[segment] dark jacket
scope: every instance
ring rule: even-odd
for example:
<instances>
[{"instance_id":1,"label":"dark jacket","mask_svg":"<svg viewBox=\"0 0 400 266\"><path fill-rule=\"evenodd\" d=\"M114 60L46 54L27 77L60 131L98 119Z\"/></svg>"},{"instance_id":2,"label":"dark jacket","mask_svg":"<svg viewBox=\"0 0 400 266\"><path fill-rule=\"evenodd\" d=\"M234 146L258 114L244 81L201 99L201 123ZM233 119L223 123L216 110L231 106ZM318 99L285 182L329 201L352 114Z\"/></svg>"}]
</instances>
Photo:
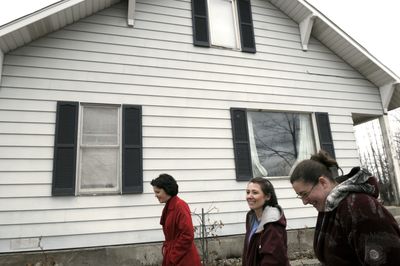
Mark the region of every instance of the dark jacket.
<instances>
[{"instance_id":1,"label":"dark jacket","mask_svg":"<svg viewBox=\"0 0 400 266\"><path fill-rule=\"evenodd\" d=\"M317 257L324 265L340 266L375 265L400 265L400 232L399 227L393 216L378 202L377 197L379 193L376 178L372 177L367 171L359 168L353 168L349 174L340 178L345 180L337 186L331 192L327 199L327 211L319 213L315 230L314 245L314 250Z\"/></svg>"},{"instance_id":2,"label":"dark jacket","mask_svg":"<svg viewBox=\"0 0 400 266\"><path fill-rule=\"evenodd\" d=\"M198 254L197 249L194 243L194 230L190 210L187 204L176 195L168 200L163 210L160 222L163 228L165 239L163 246L163 266L201 266L200 258Z\"/></svg>"},{"instance_id":3,"label":"dark jacket","mask_svg":"<svg viewBox=\"0 0 400 266\"><path fill-rule=\"evenodd\" d=\"M242 263L243 266L270 266L274 265L285 266L289 265L287 254L287 244L286 221L283 211L279 206L278 208L267 206L264 210L260 223L256 231L249 241L249 236L252 224L256 216L254 211L248 211L246 218L246 233L243 252Z\"/></svg>"}]
</instances>

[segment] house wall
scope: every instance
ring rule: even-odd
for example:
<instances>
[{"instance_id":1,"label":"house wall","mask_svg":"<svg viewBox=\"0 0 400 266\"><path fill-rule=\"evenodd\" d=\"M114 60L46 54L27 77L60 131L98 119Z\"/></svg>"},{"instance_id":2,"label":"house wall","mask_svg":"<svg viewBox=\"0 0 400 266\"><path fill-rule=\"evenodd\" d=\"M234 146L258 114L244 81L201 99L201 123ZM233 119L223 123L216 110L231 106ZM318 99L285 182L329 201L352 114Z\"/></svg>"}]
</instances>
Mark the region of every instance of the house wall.
<instances>
[{"instance_id":1,"label":"house wall","mask_svg":"<svg viewBox=\"0 0 400 266\"><path fill-rule=\"evenodd\" d=\"M307 52L301 50L298 25L267 1L252 0L252 6L257 53L251 54L224 49L193 47L190 0L136 0L135 28L127 27L126 17L127 7L123 2L11 52L5 55L0 92L0 252L12 252L28 250L72 248L161 241L163 237L159 221L162 207L154 197L150 181L164 171L173 175L179 183L180 195L196 213L216 207L209 220L223 221L224 225L217 235L244 234L244 218L248 209L244 191L247 182L236 182L229 107L238 107L281 111L328 112L338 161L344 170L360 163L353 130L352 113L376 115L383 114L378 89L312 37ZM60 100L99 103L142 105L143 121L144 193L136 195L51 197L51 189L56 103ZM288 220L288 229L314 227L316 212L312 207L305 206L297 199L287 178L271 179Z\"/></svg>"}]
</instances>

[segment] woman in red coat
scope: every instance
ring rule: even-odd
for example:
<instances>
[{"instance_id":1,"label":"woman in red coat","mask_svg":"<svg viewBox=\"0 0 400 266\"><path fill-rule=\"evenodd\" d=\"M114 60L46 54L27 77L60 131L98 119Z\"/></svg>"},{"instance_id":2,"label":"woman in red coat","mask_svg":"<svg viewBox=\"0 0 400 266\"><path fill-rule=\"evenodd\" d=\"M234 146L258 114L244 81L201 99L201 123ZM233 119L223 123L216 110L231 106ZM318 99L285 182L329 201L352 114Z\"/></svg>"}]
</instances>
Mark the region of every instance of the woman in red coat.
<instances>
[{"instance_id":1,"label":"woman in red coat","mask_svg":"<svg viewBox=\"0 0 400 266\"><path fill-rule=\"evenodd\" d=\"M151 182L155 195L160 203L166 203L161 216L160 223L162 225L165 238L162 249L163 257L163 266L201 266L201 262L194 241L194 230L190 210L188 204L177 196L178 192L178 185L174 178L167 174L162 174Z\"/></svg>"}]
</instances>

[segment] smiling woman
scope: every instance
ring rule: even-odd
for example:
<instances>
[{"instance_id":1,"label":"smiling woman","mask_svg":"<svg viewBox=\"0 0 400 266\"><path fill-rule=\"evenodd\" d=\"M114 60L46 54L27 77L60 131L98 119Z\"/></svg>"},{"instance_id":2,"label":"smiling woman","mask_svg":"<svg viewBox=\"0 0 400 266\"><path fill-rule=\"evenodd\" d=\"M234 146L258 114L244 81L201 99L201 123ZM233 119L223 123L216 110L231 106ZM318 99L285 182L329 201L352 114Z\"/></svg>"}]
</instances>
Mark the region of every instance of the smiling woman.
<instances>
[{"instance_id":1,"label":"smiling woman","mask_svg":"<svg viewBox=\"0 0 400 266\"><path fill-rule=\"evenodd\" d=\"M278 204L278 202L273 185L265 178L257 177L250 180L247 186L246 193L246 199L250 209L246 217L246 232L242 260L244 266L284 265L289 265L287 253L286 219L282 209Z\"/></svg>"},{"instance_id":2,"label":"smiling woman","mask_svg":"<svg viewBox=\"0 0 400 266\"><path fill-rule=\"evenodd\" d=\"M368 171L359 167L354 167L347 175L337 176L335 169L339 168L338 163L323 150L307 159L299 163L294 170L290 178L293 188L305 204L312 204L319 212L314 235L314 250L318 259L326 265L397 265L400 260L400 230L395 219L390 213L378 200L379 192L376 178L372 176Z\"/></svg>"}]
</instances>

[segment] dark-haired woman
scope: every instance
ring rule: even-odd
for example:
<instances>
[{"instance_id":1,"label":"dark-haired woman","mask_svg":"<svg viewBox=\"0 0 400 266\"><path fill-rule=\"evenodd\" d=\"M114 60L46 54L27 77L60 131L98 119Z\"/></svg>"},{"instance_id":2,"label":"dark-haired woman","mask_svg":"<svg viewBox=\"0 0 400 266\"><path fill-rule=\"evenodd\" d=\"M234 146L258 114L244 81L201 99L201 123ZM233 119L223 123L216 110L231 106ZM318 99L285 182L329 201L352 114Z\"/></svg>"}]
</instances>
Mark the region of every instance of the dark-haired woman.
<instances>
[{"instance_id":1,"label":"dark-haired woman","mask_svg":"<svg viewBox=\"0 0 400 266\"><path fill-rule=\"evenodd\" d=\"M250 210L247 214L246 219L246 232L242 260L242 266L264 266L275 265L284 266L289 265L287 254L287 244L286 221L282 208L278 204L277 198L272 184L265 178L257 177L250 180L247 186L246 193L246 199Z\"/></svg>"},{"instance_id":2,"label":"dark-haired woman","mask_svg":"<svg viewBox=\"0 0 400 266\"><path fill-rule=\"evenodd\" d=\"M337 176L336 169L340 169L336 161L323 150L309 159L299 163L292 173L290 180L295 191L304 204L311 204L318 210L318 215L314 238L314 250L317 257L324 265L340 266L375 265L400 265L400 231L397 222L389 212L377 199L379 194L377 180L367 170L355 167L346 175Z\"/></svg>"},{"instance_id":3,"label":"dark-haired woman","mask_svg":"<svg viewBox=\"0 0 400 266\"><path fill-rule=\"evenodd\" d=\"M188 204L177 196L178 192L178 185L175 179L171 176L167 174L161 174L157 178L152 180L151 184L156 197L160 203L166 203L163 210L160 222L163 228L165 239L162 250L163 256L163 266L201 266L200 258L198 254L197 249L194 243L194 230L190 210Z\"/></svg>"}]
</instances>

